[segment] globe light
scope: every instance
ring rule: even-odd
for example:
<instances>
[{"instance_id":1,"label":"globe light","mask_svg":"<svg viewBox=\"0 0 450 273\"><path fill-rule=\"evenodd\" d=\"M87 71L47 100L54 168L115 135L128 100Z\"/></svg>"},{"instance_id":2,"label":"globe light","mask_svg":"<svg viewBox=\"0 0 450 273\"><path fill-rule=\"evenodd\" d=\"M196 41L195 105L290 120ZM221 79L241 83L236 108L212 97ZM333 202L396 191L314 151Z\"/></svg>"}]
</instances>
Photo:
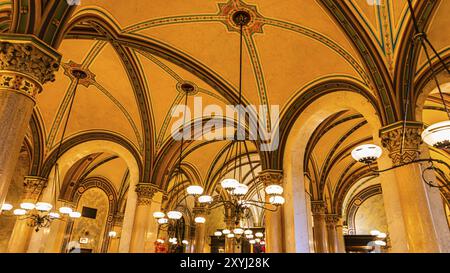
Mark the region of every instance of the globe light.
<instances>
[{"instance_id":1,"label":"globe light","mask_svg":"<svg viewBox=\"0 0 450 273\"><path fill-rule=\"evenodd\" d=\"M421 136L424 142L429 145L439 149L449 149L450 147L450 121L445 121L443 122L435 123L428 127L424 130Z\"/></svg>"},{"instance_id":2,"label":"globe light","mask_svg":"<svg viewBox=\"0 0 450 273\"><path fill-rule=\"evenodd\" d=\"M255 239L254 239L256 243L260 243L261 241L261 239L257 238Z\"/></svg>"},{"instance_id":3,"label":"globe light","mask_svg":"<svg viewBox=\"0 0 450 273\"><path fill-rule=\"evenodd\" d=\"M279 195L274 195L269 198L269 202L274 205L276 205L276 206L284 204L285 200L284 197L283 197Z\"/></svg>"},{"instance_id":4,"label":"globe light","mask_svg":"<svg viewBox=\"0 0 450 273\"><path fill-rule=\"evenodd\" d=\"M373 242L376 244L374 245L382 246L386 246L386 242L381 240L377 240Z\"/></svg>"},{"instance_id":5,"label":"globe light","mask_svg":"<svg viewBox=\"0 0 450 273\"><path fill-rule=\"evenodd\" d=\"M114 238L117 236L117 232L115 231L110 231L108 234L109 237Z\"/></svg>"},{"instance_id":6,"label":"globe light","mask_svg":"<svg viewBox=\"0 0 450 273\"><path fill-rule=\"evenodd\" d=\"M167 224L168 223L168 219L166 218L160 218L157 220L159 224Z\"/></svg>"},{"instance_id":7,"label":"globe light","mask_svg":"<svg viewBox=\"0 0 450 273\"><path fill-rule=\"evenodd\" d=\"M3 204L2 205L0 209L0 211L10 211L13 207L11 204L5 203Z\"/></svg>"},{"instance_id":8,"label":"globe light","mask_svg":"<svg viewBox=\"0 0 450 273\"><path fill-rule=\"evenodd\" d=\"M261 238L265 235L261 232L256 232L255 235L256 237Z\"/></svg>"},{"instance_id":9,"label":"globe light","mask_svg":"<svg viewBox=\"0 0 450 273\"><path fill-rule=\"evenodd\" d=\"M182 240L182 242L184 245L188 245L190 243L186 240Z\"/></svg>"},{"instance_id":10,"label":"globe light","mask_svg":"<svg viewBox=\"0 0 450 273\"><path fill-rule=\"evenodd\" d=\"M23 209L15 209L13 212L14 215L19 216L25 215L27 211Z\"/></svg>"},{"instance_id":11,"label":"globe light","mask_svg":"<svg viewBox=\"0 0 450 273\"><path fill-rule=\"evenodd\" d=\"M158 211L153 213L153 217L157 219L163 218L165 217L165 213Z\"/></svg>"},{"instance_id":12,"label":"globe light","mask_svg":"<svg viewBox=\"0 0 450 273\"><path fill-rule=\"evenodd\" d=\"M224 235L227 235L231 233L232 232L228 229L223 229L222 232Z\"/></svg>"},{"instance_id":13,"label":"globe light","mask_svg":"<svg viewBox=\"0 0 450 273\"><path fill-rule=\"evenodd\" d=\"M232 191L232 194L236 196L243 196L247 193L249 189L247 185L243 184L238 184L236 188Z\"/></svg>"},{"instance_id":14,"label":"globe light","mask_svg":"<svg viewBox=\"0 0 450 273\"><path fill-rule=\"evenodd\" d=\"M233 238L236 236L232 233L230 233L226 235L228 238Z\"/></svg>"},{"instance_id":15,"label":"globe light","mask_svg":"<svg viewBox=\"0 0 450 273\"><path fill-rule=\"evenodd\" d=\"M261 241L260 243L261 245L265 245L265 241Z\"/></svg>"},{"instance_id":16,"label":"globe light","mask_svg":"<svg viewBox=\"0 0 450 273\"><path fill-rule=\"evenodd\" d=\"M376 230L371 230L370 233L372 236L378 236L380 233L380 231Z\"/></svg>"},{"instance_id":17,"label":"globe light","mask_svg":"<svg viewBox=\"0 0 450 273\"><path fill-rule=\"evenodd\" d=\"M221 231L217 231L213 233L215 234L214 235L218 237L222 236L222 232Z\"/></svg>"},{"instance_id":18,"label":"globe light","mask_svg":"<svg viewBox=\"0 0 450 273\"><path fill-rule=\"evenodd\" d=\"M235 228L233 231L234 234L238 235L242 235L244 232L245 231L241 228Z\"/></svg>"},{"instance_id":19,"label":"globe light","mask_svg":"<svg viewBox=\"0 0 450 273\"><path fill-rule=\"evenodd\" d=\"M212 203L213 199L211 196L207 195L203 195L199 197L198 200L199 203Z\"/></svg>"},{"instance_id":20,"label":"globe light","mask_svg":"<svg viewBox=\"0 0 450 273\"><path fill-rule=\"evenodd\" d=\"M196 222L194 223L198 223L202 224L206 222L206 219L204 217L200 216L196 217L195 217L194 221Z\"/></svg>"},{"instance_id":21,"label":"globe light","mask_svg":"<svg viewBox=\"0 0 450 273\"><path fill-rule=\"evenodd\" d=\"M253 234L253 231L249 229L245 230L244 234L245 232L245 235L249 235Z\"/></svg>"},{"instance_id":22,"label":"globe light","mask_svg":"<svg viewBox=\"0 0 450 273\"><path fill-rule=\"evenodd\" d=\"M167 215L169 219L178 220L182 218L182 213L178 211L169 211L167 214Z\"/></svg>"},{"instance_id":23,"label":"globe light","mask_svg":"<svg viewBox=\"0 0 450 273\"><path fill-rule=\"evenodd\" d=\"M222 188L225 188L223 189L231 191L233 190L240 184L236 179L228 178L229 179L224 179L221 183Z\"/></svg>"},{"instance_id":24,"label":"globe light","mask_svg":"<svg viewBox=\"0 0 450 273\"><path fill-rule=\"evenodd\" d=\"M47 212L51 210L53 206L49 203L43 202L38 202L35 207L38 211Z\"/></svg>"},{"instance_id":25,"label":"globe light","mask_svg":"<svg viewBox=\"0 0 450 273\"><path fill-rule=\"evenodd\" d=\"M376 234L377 238L384 239L388 236L387 235L386 233L379 233L377 236Z\"/></svg>"},{"instance_id":26,"label":"globe light","mask_svg":"<svg viewBox=\"0 0 450 273\"><path fill-rule=\"evenodd\" d=\"M283 187L279 185L273 184L274 185L270 185L265 188L265 192L269 195L281 195L283 192Z\"/></svg>"},{"instance_id":27,"label":"globe light","mask_svg":"<svg viewBox=\"0 0 450 273\"><path fill-rule=\"evenodd\" d=\"M250 245L251 244L255 244L256 242L256 240L252 239L253 240L249 240Z\"/></svg>"},{"instance_id":28,"label":"globe light","mask_svg":"<svg viewBox=\"0 0 450 273\"><path fill-rule=\"evenodd\" d=\"M69 214L73 211L72 208L68 207L60 207L59 212L63 214Z\"/></svg>"},{"instance_id":29,"label":"globe light","mask_svg":"<svg viewBox=\"0 0 450 273\"><path fill-rule=\"evenodd\" d=\"M56 212L50 212L49 215L51 218L58 219L60 218L60 214Z\"/></svg>"},{"instance_id":30,"label":"globe light","mask_svg":"<svg viewBox=\"0 0 450 273\"><path fill-rule=\"evenodd\" d=\"M25 210L31 210L35 208L35 204L29 202L25 202L20 204L20 208L24 209Z\"/></svg>"},{"instance_id":31,"label":"globe light","mask_svg":"<svg viewBox=\"0 0 450 273\"><path fill-rule=\"evenodd\" d=\"M379 146L372 144L367 144L356 147L351 153L352 157L357 161L362 162L360 163L370 164L378 159L382 154L382 150Z\"/></svg>"},{"instance_id":32,"label":"globe light","mask_svg":"<svg viewBox=\"0 0 450 273\"><path fill-rule=\"evenodd\" d=\"M155 241L161 244L164 244L165 241L161 239L158 239Z\"/></svg>"},{"instance_id":33,"label":"globe light","mask_svg":"<svg viewBox=\"0 0 450 273\"><path fill-rule=\"evenodd\" d=\"M248 239L253 239L254 237L254 235L252 234L248 234L244 236Z\"/></svg>"},{"instance_id":34,"label":"globe light","mask_svg":"<svg viewBox=\"0 0 450 273\"><path fill-rule=\"evenodd\" d=\"M187 190L186 188L188 194L191 195L198 196L196 195L201 195L203 192L204 191L202 187L197 185L192 185L188 187L187 186Z\"/></svg>"},{"instance_id":35,"label":"globe light","mask_svg":"<svg viewBox=\"0 0 450 273\"><path fill-rule=\"evenodd\" d=\"M75 218L79 218L81 217L81 213L79 212L73 211L69 213L69 217L73 218L77 219Z\"/></svg>"}]
</instances>

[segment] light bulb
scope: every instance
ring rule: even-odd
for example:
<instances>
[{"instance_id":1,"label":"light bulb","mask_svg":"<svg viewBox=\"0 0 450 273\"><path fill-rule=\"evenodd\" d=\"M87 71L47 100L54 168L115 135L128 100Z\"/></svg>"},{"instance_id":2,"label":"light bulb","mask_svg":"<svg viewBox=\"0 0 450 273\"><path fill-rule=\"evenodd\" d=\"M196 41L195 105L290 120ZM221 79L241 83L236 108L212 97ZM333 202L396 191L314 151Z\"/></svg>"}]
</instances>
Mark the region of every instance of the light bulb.
<instances>
[{"instance_id":1,"label":"light bulb","mask_svg":"<svg viewBox=\"0 0 450 273\"><path fill-rule=\"evenodd\" d=\"M232 233L230 233L226 235L228 238L233 238L236 236Z\"/></svg>"},{"instance_id":2,"label":"light bulb","mask_svg":"<svg viewBox=\"0 0 450 273\"><path fill-rule=\"evenodd\" d=\"M159 219L165 217L165 214L162 212L157 211L159 212L154 212L153 215L154 218Z\"/></svg>"},{"instance_id":3,"label":"light bulb","mask_svg":"<svg viewBox=\"0 0 450 273\"><path fill-rule=\"evenodd\" d=\"M5 203L3 204L2 205L0 210L3 211L10 211L13 207L11 204Z\"/></svg>"},{"instance_id":4,"label":"light bulb","mask_svg":"<svg viewBox=\"0 0 450 273\"><path fill-rule=\"evenodd\" d=\"M222 232L224 235L227 235L231 233L232 232L228 229L223 229Z\"/></svg>"},{"instance_id":5,"label":"light bulb","mask_svg":"<svg viewBox=\"0 0 450 273\"><path fill-rule=\"evenodd\" d=\"M51 218L58 219L60 218L60 214L56 212L50 212L49 215Z\"/></svg>"},{"instance_id":6,"label":"light bulb","mask_svg":"<svg viewBox=\"0 0 450 273\"><path fill-rule=\"evenodd\" d=\"M249 235L253 234L253 231L249 229L247 229L247 231L246 229L244 233L247 235Z\"/></svg>"},{"instance_id":7,"label":"light bulb","mask_svg":"<svg viewBox=\"0 0 450 273\"><path fill-rule=\"evenodd\" d=\"M51 210L53 206L49 203L43 202L37 202L35 208L39 211L41 211L46 212Z\"/></svg>"},{"instance_id":8,"label":"light bulb","mask_svg":"<svg viewBox=\"0 0 450 273\"><path fill-rule=\"evenodd\" d=\"M160 218L157 220L159 224L167 224L168 223L168 219L166 218Z\"/></svg>"},{"instance_id":9,"label":"light bulb","mask_svg":"<svg viewBox=\"0 0 450 273\"><path fill-rule=\"evenodd\" d=\"M23 209L15 209L13 212L14 215L19 216L25 215L27 211Z\"/></svg>"},{"instance_id":10,"label":"light bulb","mask_svg":"<svg viewBox=\"0 0 450 273\"><path fill-rule=\"evenodd\" d=\"M59 212L63 214L69 214L73 211L72 208L68 207L63 207L65 206L59 208Z\"/></svg>"},{"instance_id":11,"label":"light bulb","mask_svg":"<svg viewBox=\"0 0 450 273\"><path fill-rule=\"evenodd\" d=\"M283 187L279 185L273 184L274 185L270 185L265 188L265 192L269 195L281 195L283 192Z\"/></svg>"},{"instance_id":12,"label":"light bulb","mask_svg":"<svg viewBox=\"0 0 450 273\"><path fill-rule=\"evenodd\" d=\"M182 218L182 213L178 211L169 211L167 214L167 215L169 219L178 220Z\"/></svg>"},{"instance_id":13,"label":"light bulb","mask_svg":"<svg viewBox=\"0 0 450 273\"><path fill-rule=\"evenodd\" d=\"M204 190L201 186L196 185L192 185L188 187L187 186L187 190L186 188L188 194L191 195L195 195L193 196L200 195L202 194Z\"/></svg>"},{"instance_id":14,"label":"light bulb","mask_svg":"<svg viewBox=\"0 0 450 273\"><path fill-rule=\"evenodd\" d=\"M22 209L27 210L31 210L35 208L35 204L28 202L23 202L25 203L21 203L20 206Z\"/></svg>"},{"instance_id":15,"label":"light bulb","mask_svg":"<svg viewBox=\"0 0 450 273\"><path fill-rule=\"evenodd\" d=\"M81 213L76 211L73 211L69 213L69 217L73 218L77 219L75 218L79 218L81 217Z\"/></svg>"},{"instance_id":16,"label":"light bulb","mask_svg":"<svg viewBox=\"0 0 450 273\"><path fill-rule=\"evenodd\" d=\"M283 197L279 195L274 195L270 197L269 200L270 203L277 206L280 205L284 204L285 201L284 197Z\"/></svg>"},{"instance_id":17,"label":"light bulb","mask_svg":"<svg viewBox=\"0 0 450 273\"><path fill-rule=\"evenodd\" d=\"M250 245L251 244L255 244L256 242L256 240L252 239L253 240L249 240Z\"/></svg>"},{"instance_id":18,"label":"light bulb","mask_svg":"<svg viewBox=\"0 0 450 273\"><path fill-rule=\"evenodd\" d=\"M233 231L234 234L238 235L242 235L244 232L245 231L241 228L235 228Z\"/></svg>"},{"instance_id":19,"label":"light bulb","mask_svg":"<svg viewBox=\"0 0 450 273\"><path fill-rule=\"evenodd\" d=\"M198 198L199 203L212 203L213 199L211 196L207 195L203 195Z\"/></svg>"},{"instance_id":20,"label":"light bulb","mask_svg":"<svg viewBox=\"0 0 450 273\"><path fill-rule=\"evenodd\" d=\"M376 230L371 230L370 233L372 236L378 236L380 233L380 231Z\"/></svg>"},{"instance_id":21,"label":"light bulb","mask_svg":"<svg viewBox=\"0 0 450 273\"><path fill-rule=\"evenodd\" d=\"M222 232L221 231L217 231L213 233L215 234L214 235L218 237L222 236Z\"/></svg>"},{"instance_id":22,"label":"light bulb","mask_svg":"<svg viewBox=\"0 0 450 273\"><path fill-rule=\"evenodd\" d=\"M265 235L261 232L256 232L255 235L256 237L260 238L264 236Z\"/></svg>"},{"instance_id":23,"label":"light bulb","mask_svg":"<svg viewBox=\"0 0 450 273\"><path fill-rule=\"evenodd\" d=\"M108 234L109 237L114 238L117 236L117 232L115 231L110 231Z\"/></svg>"},{"instance_id":24,"label":"light bulb","mask_svg":"<svg viewBox=\"0 0 450 273\"><path fill-rule=\"evenodd\" d=\"M199 223L201 224L206 222L206 219L204 217L200 216L196 217L195 217L194 221L196 222L194 223Z\"/></svg>"},{"instance_id":25,"label":"light bulb","mask_svg":"<svg viewBox=\"0 0 450 273\"><path fill-rule=\"evenodd\" d=\"M190 243L186 240L182 240L182 242L184 245L188 245Z\"/></svg>"}]
</instances>

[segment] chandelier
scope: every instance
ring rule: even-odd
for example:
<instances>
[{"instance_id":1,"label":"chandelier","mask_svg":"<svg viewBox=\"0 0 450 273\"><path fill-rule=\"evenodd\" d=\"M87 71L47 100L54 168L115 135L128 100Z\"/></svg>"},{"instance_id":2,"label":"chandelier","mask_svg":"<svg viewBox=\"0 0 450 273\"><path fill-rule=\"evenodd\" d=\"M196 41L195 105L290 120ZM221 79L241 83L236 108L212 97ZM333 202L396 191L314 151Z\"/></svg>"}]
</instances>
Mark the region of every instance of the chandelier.
<instances>
[{"instance_id":1,"label":"chandelier","mask_svg":"<svg viewBox=\"0 0 450 273\"><path fill-rule=\"evenodd\" d=\"M448 74L450 74L450 70L435 49L424 32L420 31L416 17L413 8L411 0L408 0L408 5L411 15L416 33L415 38L423 49L435 83L444 107L444 108L449 120L436 123L429 126L422 132L421 137L424 143L435 148L446 150L450 149L450 112L447 106L446 101L437 77L435 68L433 67L428 47L432 50L438 60ZM441 169L435 166L434 163L438 163L446 167L450 172L450 165L445 162L446 161L431 158L423 159L416 159L408 162L404 162L400 164L384 170L377 170L371 169L371 164L381 157L382 153L381 148L373 144L366 144L357 147L351 152L352 157L357 161L368 165L370 170L375 173L381 173L410 164L427 162L430 165L424 169L422 173L422 178L425 183L431 187L440 188L449 187L450 183L447 174ZM431 171L439 173L444 180L444 183L429 181L426 177L426 171ZM406 130L406 112L407 107L405 107L403 134L403 139L405 138Z\"/></svg>"},{"instance_id":2,"label":"chandelier","mask_svg":"<svg viewBox=\"0 0 450 273\"><path fill-rule=\"evenodd\" d=\"M62 204L57 210L56 208L60 186L61 186L60 180L58 160L60 156L62 143L64 138L78 86L79 80L87 77L87 74L81 70L73 69L71 73L76 82L75 87L70 99L70 103L67 115L54 161L54 173L52 191L52 202L43 202L39 201L35 203L31 201L22 202L19 206L20 207L13 210L13 205L6 203L3 204L0 209L3 214L0 215L10 217L14 216L21 220L28 220L27 225L34 228L37 233L42 228L48 228L54 220L60 220L65 221L69 219L76 219L81 217L81 213L73 210L68 204ZM36 198L39 200L40 196Z\"/></svg>"}]
</instances>

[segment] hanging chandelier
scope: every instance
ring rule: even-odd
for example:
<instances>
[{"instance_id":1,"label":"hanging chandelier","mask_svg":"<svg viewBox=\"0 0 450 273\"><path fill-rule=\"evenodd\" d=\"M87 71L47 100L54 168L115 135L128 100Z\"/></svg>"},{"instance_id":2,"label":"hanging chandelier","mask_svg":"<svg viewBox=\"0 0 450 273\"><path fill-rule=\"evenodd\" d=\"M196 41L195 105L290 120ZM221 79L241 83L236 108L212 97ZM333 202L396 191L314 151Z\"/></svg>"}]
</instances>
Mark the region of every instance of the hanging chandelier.
<instances>
[{"instance_id":1,"label":"hanging chandelier","mask_svg":"<svg viewBox=\"0 0 450 273\"><path fill-rule=\"evenodd\" d=\"M421 137L424 143L437 149L450 150L450 113L435 70L432 64L432 60L430 56L428 47L432 50L439 62L450 75L450 70L435 49L424 32L420 30L413 8L412 1L408 0L408 7L410 11L416 33L415 37L424 51L428 65L430 69L445 111L449 120L436 123L429 126L422 132ZM382 170L376 170L371 168L371 164L380 158L382 154L382 150L379 146L372 144L366 144L357 147L351 152L352 157L357 161L368 165L370 170L375 173L381 173L407 165L415 163L429 163L429 166L425 168L422 173L422 178L425 183L431 187L440 188L450 188L450 182L448 178L448 174L450 170L450 165L446 161L431 158L423 159L417 159L399 164L390 168ZM439 173L444 180L444 183L429 181L426 177L426 171L431 171ZM406 112L407 107L405 107L402 135L404 140L406 131ZM448 169L447 173L434 165L435 162L444 166Z\"/></svg>"},{"instance_id":2,"label":"hanging chandelier","mask_svg":"<svg viewBox=\"0 0 450 273\"><path fill-rule=\"evenodd\" d=\"M13 210L13 205L6 203L3 204L0 209L2 213L1 216L14 216L21 220L30 220L26 223L37 232L42 228L48 228L54 220L66 221L69 219L76 219L81 217L81 213L73 210L69 205L64 203L57 210L56 208L59 192L61 186L58 160L60 156L62 143L64 139L65 134L75 98L79 80L87 77L87 74L81 70L75 69L71 71L71 73L75 80L75 87L70 99L70 103L67 115L54 161L54 174L52 188L52 199L51 203L39 201L35 203L30 201L23 202L18 206L20 207ZM37 198L38 201L40 199L40 195ZM36 187L40 187L37 184Z\"/></svg>"}]
</instances>

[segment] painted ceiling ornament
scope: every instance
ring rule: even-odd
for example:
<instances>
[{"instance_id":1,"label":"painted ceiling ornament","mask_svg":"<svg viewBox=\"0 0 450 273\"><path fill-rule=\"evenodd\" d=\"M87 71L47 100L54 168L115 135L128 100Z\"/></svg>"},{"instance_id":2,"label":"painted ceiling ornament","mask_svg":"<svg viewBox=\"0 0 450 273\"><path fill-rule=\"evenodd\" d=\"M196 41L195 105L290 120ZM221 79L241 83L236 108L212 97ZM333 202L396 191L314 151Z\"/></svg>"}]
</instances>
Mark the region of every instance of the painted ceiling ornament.
<instances>
[{"instance_id":1,"label":"painted ceiling ornament","mask_svg":"<svg viewBox=\"0 0 450 273\"><path fill-rule=\"evenodd\" d=\"M96 83L95 79L96 75L89 70L90 69L85 68L80 64L78 64L72 61L67 62L69 63L62 63L61 67L62 66L64 70L64 74L69 77L72 81L76 81L76 79L73 73L73 71L82 71L86 74L86 78L80 78L79 80L79 84L80 84L86 87L86 88Z\"/></svg>"},{"instance_id":2,"label":"painted ceiling ornament","mask_svg":"<svg viewBox=\"0 0 450 273\"><path fill-rule=\"evenodd\" d=\"M229 31L239 32L240 28L238 24L235 23L234 18L235 13L239 11L246 12L249 16L249 22L245 26L246 32L251 35L255 33L263 33L263 21L264 17L258 13L256 6L247 4L242 1L238 0L231 0L226 3L219 3L219 16L225 17L224 23Z\"/></svg>"}]
</instances>

